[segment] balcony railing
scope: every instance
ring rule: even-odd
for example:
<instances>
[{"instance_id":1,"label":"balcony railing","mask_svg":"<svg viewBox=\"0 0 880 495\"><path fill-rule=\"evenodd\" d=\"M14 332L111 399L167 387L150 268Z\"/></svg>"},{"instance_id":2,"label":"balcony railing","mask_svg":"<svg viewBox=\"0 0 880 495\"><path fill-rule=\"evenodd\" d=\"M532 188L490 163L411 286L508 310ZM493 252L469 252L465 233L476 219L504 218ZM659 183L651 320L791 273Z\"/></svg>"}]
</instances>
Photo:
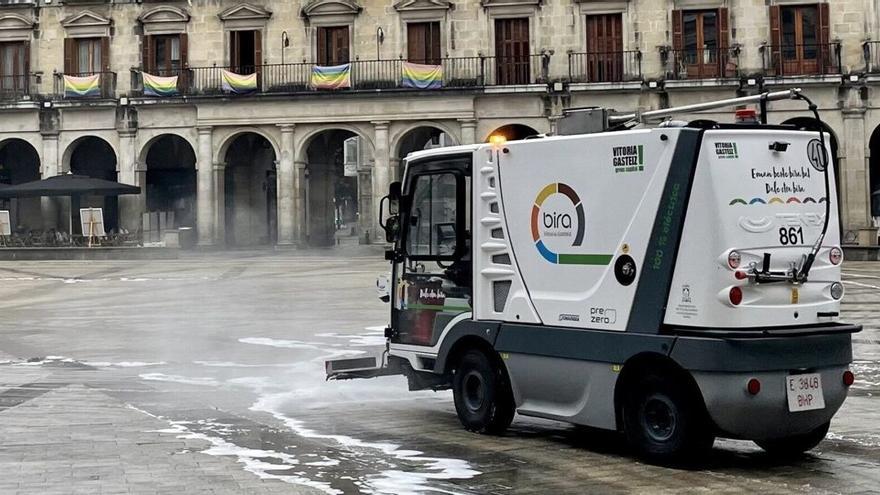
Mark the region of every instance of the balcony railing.
<instances>
[{"instance_id":1,"label":"balcony railing","mask_svg":"<svg viewBox=\"0 0 880 495\"><path fill-rule=\"evenodd\" d=\"M722 78L732 78L739 77L739 48L713 48L670 50L660 52L666 72L666 78L676 80Z\"/></svg>"},{"instance_id":2,"label":"balcony railing","mask_svg":"<svg viewBox=\"0 0 880 495\"><path fill-rule=\"evenodd\" d=\"M116 72L105 71L103 72L62 73L54 73L54 94L55 98L74 99L92 98L107 99L115 97L116 79ZM67 88L66 88L64 75L76 77L88 77L98 75L98 87L94 94L82 95L76 95Z\"/></svg>"},{"instance_id":3,"label":"balcony railing","mask_svg":"<svg viewBox=\"0 0 880 495\"><path fill-rule=\"evenodd\" d=\"M550 54L508 58L496 57L447 57L440 60L441 74L438 78L440 88L462 89L504 85L543 83L547 81ZM226 70L240 74L257 74L257 93L293 93L323 91L312 86L312 76L316 63L293 63L289 64L271 64L247 67L194 67L152 75L179 76L177 88L180 95L214 95L223 93L223 71ZM385 60L358 60L350 62L349 88L339 90L373 90L418 89L407 83L404 77L405 59L389 59ZM132 94L143 94L143 80L140 70L132 69Z\"/></svg>"},{"instance_id":4,"label":"balcony railing","mask_svg":"<svg viewBox=\"0 0 880 495\"><path fill-rule=\"evenodd\" d=\"M22 74L20 75L0 75L0 100L6 101L22 99L32 94L32 83L36 77L34 74Z\"/></svg>"},{"instance_id":5,"label":"balcony railing","mask_svg":"<svg viewBox=\"0 0 880 495\"><path fill-rule=\"evenodd\" d=\"M568 54L569 74L570 81L575 82L598 83L633 81L642 80L641 64L642 54L638 49L633 51L605 52L574 52Z\"/></svg>"},{"instance_id":6,"label":"balcony railing","mask_svg":"<svg viewBox=\"0 0 880 495\"><path fill-rule=\"evenodd\" d=\"M765 45L760 48L762 53L764 74L768 76L791 76L841 74L841 43L828 43L826 44L804 44L775 46L771 45Z\"/></svg>"},{"instance_id":7,"label":"balcony railing","mask_svg":"<svg viewBox=\"0 0 880 495\"><path fill-rule=\"evenodd\" d=\"M880 41L865 41L862 46L865 63L865 73L880 73Z\"/></svg>"}]
</instances>

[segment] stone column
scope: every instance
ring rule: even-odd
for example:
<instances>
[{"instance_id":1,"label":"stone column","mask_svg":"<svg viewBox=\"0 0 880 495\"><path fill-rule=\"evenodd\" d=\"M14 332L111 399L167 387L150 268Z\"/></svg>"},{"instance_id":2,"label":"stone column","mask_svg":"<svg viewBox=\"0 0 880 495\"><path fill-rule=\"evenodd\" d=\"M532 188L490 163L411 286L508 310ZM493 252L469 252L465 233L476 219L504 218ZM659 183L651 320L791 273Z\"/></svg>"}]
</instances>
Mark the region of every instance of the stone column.
<instances>
[{"instance_id":1,"label":"stone column","mask_svg":"<svg viewBox=\"0 0 880 495\"><path fill-rule=\"evenodd\" d=\"M278 226L278 245L291 245L295 243L296 206L295 179L294 156L295 152L294 143L294 125L279 125L281 133L281 155L277 167L277 184Z\"/></svg>"},{"instance_id":2,"label":"stone column","mask_svg":"<svg viewBox=\"0 0 880 495\"><path fill-rule=\"evenodd\" d=\"M307 196L306 185L306 162L302 161L294 161L294 168L293 189L294 193L294 239L298 245L303 246L306 244L307 231L306 220L306 200Z\"/></svg>"},{"instance_id":3,"label":"stone column","mask_svg":"<svg viewBox=\"0 0 880 495\"><path fill-rule=\"evenodd\" d=\"M215 221L214 194L214 177L213 156L212 127L198 127L198 145L196 166L197 170L197 220L198 246L210 246L214 244L214 225Z\"/></svg>"},{"instance_id":4,"label":"stone column","mask_svg":"<svg viewBox=\"0 0 880 495\"><path fill-rule=\"evenodd\" d=\"M141 205L145 203L145 184L139 184L136 175L137 168L136 159L136 130L125 129L118 131L119 137L119 157L117 161L117 171L118 181L124 184L135 185L140 185L142 189L140 195L124 195L119 197L119 206L120 210L119 221L119 226L132 232L137 231L140 225L143 211Z\"/></svg>"},{"instance_id":5,"label":"stone column","mask_svg":"<svg viewBox=\"0 0 880 495\"><path fill-rule=\"evenodd\" d=\"M61 174L61 165L59 157L59 135L56 133L42 135L42 155L41 178L45 179L51 177ZM41 209L43 224L45 229L56 228L60 230L67 231L69 228L68 224L59 225L58 214L58 202L56 198L43 197L41 200Z\"/></svg>"},{"instance_id":6,"label":"stone column","mask_svg":"<svg viewBox=\"0 0 880 495\"><path fill-rule=\"evenodd\" d=\"M213 229L215 242L222 245L226 243L226 192L225 188L226 182L226 162L215 162L213 165L213 185L214 189L213 208Z\"/></svg>"},{"instance_id":7,"label":"stone column","mask_svg":"<svg viewBox=\"0 0 880 495\"><path fill-rule=\"evenodd\" d=\"M870 192L868 173L869 165L865 151L866 138L864 116L865 112L863 108L843 109L843 146L846 159L841 161L840 180L841 209L843 216L844 233L851 231L860 245L873 244L876 237L871 224L869 196Z\"/></svg>"},{"instance_id":8,"label":"stone column","mask_svg":"<svg viewBox=\"0 0 880 495\"><path fill-rule=\"evenodd\" d=\"M474 144L477 142L476 133L476 120L472 119L460 119L461 133L461 143L458 143L463 145L468 144Z\"/></svg>"},{"instance_id":9,"label":"stone column","mask_svg":"<svg viewBox=\"0 0 880 495\"><path fill-rule=\"evenodd\" d=\"M379 224L379 207L380 201L388 192L391 181L389 135L389 121L384 121L373 122L374 126L375 139L374 160L371 182L372 190L372 205L368 210L372 215L372 219L364 225L370 225L369 239L371 243L379 242L383 237L382 230Z\"/></svg>"}]
</instances>

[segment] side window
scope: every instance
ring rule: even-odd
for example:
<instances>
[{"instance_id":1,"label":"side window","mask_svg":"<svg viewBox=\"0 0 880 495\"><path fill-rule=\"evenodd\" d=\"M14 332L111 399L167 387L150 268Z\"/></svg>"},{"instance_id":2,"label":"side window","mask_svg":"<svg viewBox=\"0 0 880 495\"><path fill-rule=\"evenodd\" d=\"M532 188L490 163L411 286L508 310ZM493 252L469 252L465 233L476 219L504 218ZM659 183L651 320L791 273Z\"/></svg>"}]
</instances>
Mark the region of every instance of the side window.
<instances>
[{"instance_id":1,"label":"side window","mask_svg":"<svg viewBox=\"0 0 880 495\"><path fill-rule=\"evenodd\" d=\"M446 172L434 174L417 176L411 191L412 202L406 236L406 252L411 258L432 259L452 259L456 253L459 224L459 206L459 198L460 178L452 173Z\"/></svg>"}]
</instances>

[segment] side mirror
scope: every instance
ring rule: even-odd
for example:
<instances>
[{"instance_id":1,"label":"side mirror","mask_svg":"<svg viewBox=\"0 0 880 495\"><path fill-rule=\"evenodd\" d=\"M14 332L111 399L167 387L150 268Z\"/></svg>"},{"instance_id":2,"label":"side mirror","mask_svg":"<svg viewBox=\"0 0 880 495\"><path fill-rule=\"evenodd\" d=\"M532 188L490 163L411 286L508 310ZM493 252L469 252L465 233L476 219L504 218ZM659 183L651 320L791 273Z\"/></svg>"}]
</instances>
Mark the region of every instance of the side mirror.
<instances>
[{"instance_id":1,"label":"side mirror","mask_svg":"<svg viewBox=\"0 0 880 495\"><path fill-rule=\"evenodd\" d=\"M386 241L390 243L394 242L399 238L400 228L400 218L397 214L388 218L385 223L382 227L385 232Z\"/></svg>"},{"instance_id":2,"label":"side mirror","mask_svg":"<svg viewBox=\"0 0 880 495\"><path fill-rule=\"evenodd\" d=\"M399 201L402 195L402 184L398 181L390 183L388 196L391 202L395 202Z\"/></svg>"}]
</instances>

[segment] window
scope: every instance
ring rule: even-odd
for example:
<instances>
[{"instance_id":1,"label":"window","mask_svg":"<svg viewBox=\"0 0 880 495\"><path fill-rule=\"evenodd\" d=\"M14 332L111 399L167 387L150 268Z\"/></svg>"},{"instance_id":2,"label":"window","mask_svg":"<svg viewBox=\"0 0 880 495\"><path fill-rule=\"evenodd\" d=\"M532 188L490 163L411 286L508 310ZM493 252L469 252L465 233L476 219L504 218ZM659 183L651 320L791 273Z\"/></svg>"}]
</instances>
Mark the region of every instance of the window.
<instances>
[{"instance_id":1,"label":"window","mask_svg":"<svg viewBox=\"0 0 880 495\"><path fill-rule=\"evenodd\" d=\"M623 53L622 14L604 14L602 15L588 15L586 19L587 45L586 64L588 82L608 82L621 81L623 77Z\"/></svg>"},{"instance_id":2,"label":"window","mask_svg":"<svg viewBox=\"0 0 880 495\"><path fill-rule=\"evenodd\" d=\"M349 26L321 26L317 28L317 64L323 66L331 66L344 64L349 62L350 58L349 53Z\"/></svg>"},{"instance_id":3,"label":"window","mask_svg":"<svg viewBox=\"0 0 880 495\"><path fill-rule=\"evenodd\" d=\"M418 23L407 23L407 58L409 62L432 65L439 65L441 57L440 22L418 22Z\"/></svg>"},{"instance_id":4,"label":"window","mask_svg":"<svg viewBox=\"0 0 880 495\"><path fill-rule=\"evenodd\" d=\"M674 76L688 78L722 77L730 75L735 67L730 66L728 50L728 12L726 9L673 11L673 24Z\"/></svg>"},{"instance_id":5,"label":"window","mask_svg":"<svg viewBox=\"0 0 880 495\"><path fill-rule=\"evenodd\" d=\"M89 74L102 72L103 48L102 38L89 38L87 39L76 39L74 57L75 55L74 68L74 72L82 74Z\"/></svg>"},{"instance_id":6,"label":"window","mask_svg":"<svg viewBox=\"0 0 880 495\"><path fill-rule=\"evenodd\" d=\"M28 46L27 42L8 42L6 43L0 43L0 93L9 92L21 92L27 90L28 74L29 70L28 65Z\"/></svg>"},{"instance_id":7,"label":"window","mask_svg":"<svg viewBox=\"0 0 880 495\"><path fill-rule=\"evenodd\" d=\"M527 84L531 82L530 71L529 18L495 19L495 47L496 69L496 84L502 85Z\"/></svg>"},{"instance_id":8,"label":"window","mask_svg":"<svg viewBox=\"0 0 880 495\"><path fill-rule=\"evenodd\" d=\"M772 65L779 75L792 74L815 74L826 73L833 69L838 69L832 49L829 44L829 9L827 3L787 6L771 6L770 14L772 45L771 49Z\"/></svg>"},{"instance_id":9,"label":"window","mask_svg":"<svg viewBox=\"0 0 880 495\"><path fill-rule=\"evenodd\" d=\"M412 189L412 203L410 209L408 231L406 235L407 255L414 259L453 259L458 250L458 235L463 227L463 218L459 213L459 198L464 192L460 190L464 184L457 175L449 172L417 176Z\"/></svg>"}]
</instances>

